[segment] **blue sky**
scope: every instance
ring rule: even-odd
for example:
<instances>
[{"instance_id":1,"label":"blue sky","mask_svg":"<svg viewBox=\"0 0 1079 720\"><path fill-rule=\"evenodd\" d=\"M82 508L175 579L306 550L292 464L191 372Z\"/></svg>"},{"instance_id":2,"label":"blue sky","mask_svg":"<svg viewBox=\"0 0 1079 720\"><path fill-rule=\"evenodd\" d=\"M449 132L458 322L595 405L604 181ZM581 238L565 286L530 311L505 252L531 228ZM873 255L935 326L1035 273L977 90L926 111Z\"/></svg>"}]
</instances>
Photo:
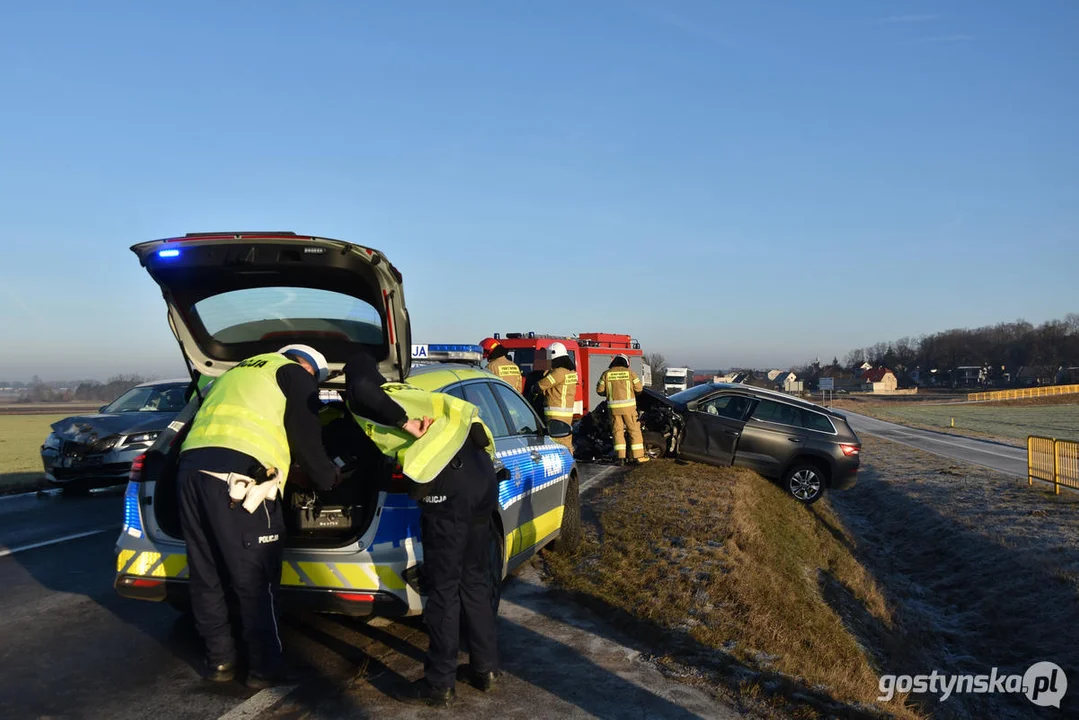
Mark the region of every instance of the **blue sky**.
<instances>
[{"instance_id":1,"label":"blue sky","mask_svg":"<svg viewBox=\"0 0 1079 720\"><path fill-rule=\"evenodd\" d=\"M475 342L493 331L630 332L676 365L787 365L904 335L1024 318L1037 323L1079 309L1079 4L1072 2L827 2L602 1L369 3L349 2L99 3L4 3L0 12L0 338L0 378L102 376L115 372L173 374L182 369L160 296L127 247L141 240L203 230L287 229L353 240L382 249L402 269L417 340Z\"/></svg>"}]
</instances>

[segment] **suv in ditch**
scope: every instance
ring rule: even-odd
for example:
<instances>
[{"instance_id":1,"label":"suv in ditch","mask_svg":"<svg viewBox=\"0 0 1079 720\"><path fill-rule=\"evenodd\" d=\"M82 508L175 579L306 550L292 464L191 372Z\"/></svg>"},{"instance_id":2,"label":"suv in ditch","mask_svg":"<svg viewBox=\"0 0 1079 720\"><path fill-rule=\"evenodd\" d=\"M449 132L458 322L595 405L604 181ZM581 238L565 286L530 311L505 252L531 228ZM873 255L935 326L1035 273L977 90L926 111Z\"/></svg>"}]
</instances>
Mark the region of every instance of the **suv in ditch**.
<instances>
[{"instance_id":1,"label":"suv in ditch","mask_svg":"<svg viewBox=\"0 0 1079 720\"><path fill-rule=\"evenodd\" d=\"M860 459L861 442L841 413L780 393L740 384L710 383L691 388L661 400L681 416L683 423L673 444L680 457L719 466L739 466L754 470L766 477L779 480L785 490L801 503L812 504L828 489L847 489L856 483Z\"/></svg>"},{"instance_id":2,"label":"suv in ditch","mask_svg":"<svg viewBox=\"0 0 1079 720\"><path fill-rule=\"evenodd\" d=\"M297 342L313 344L328 358L331 374L322 387L324 442L332 456L349 456L357 470L329 494L307 489L298 468L286 485L283 499L288 534L282 569L282 601L316 611L356 615L413 616L423 611L423 559L418 506L406 493L396 467L369 442L334 394L343 389L342 364L359 343L373 350L387 379L457 396L475 404L495 437L500 503L491 518L490 552L496 608L504 576L552 541L571 546L581 537L577 468L568 450L553 440L551 433L527 402L509 385L481 370L460 365L433 365L411 372L410 326L399 273L381 252L351 243L290 233L214 233L141 243L131 248L165 295L170 324L198 387L250 356ZM176 471L180 446L202 399L199 390L148 451L134 463L125 496L124 525L116 547L116 591L124 597L186 605L189 574L177 507Z\"/></svg>"}]
</instances>

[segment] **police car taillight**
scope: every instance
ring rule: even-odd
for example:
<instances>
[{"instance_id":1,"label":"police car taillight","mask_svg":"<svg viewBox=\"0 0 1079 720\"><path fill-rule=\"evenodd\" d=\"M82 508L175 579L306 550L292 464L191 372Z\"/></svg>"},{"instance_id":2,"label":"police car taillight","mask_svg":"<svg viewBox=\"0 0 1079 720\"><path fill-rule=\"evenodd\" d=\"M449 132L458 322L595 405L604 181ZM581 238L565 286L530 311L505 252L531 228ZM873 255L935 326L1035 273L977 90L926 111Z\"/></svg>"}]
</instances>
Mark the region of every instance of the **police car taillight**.
<instances>
[{"instance_id":1,"label":"police car taillight","mask_svg":"<svg viewBox=\"0 0 1079 720\"><path fill-rule=\"evenodd\" d=\"M146 454L144 453L139 455L133 460L129 474L129 481L137 483L141 482L143 469L145 464Z\"/></svg>"}]
</instances>

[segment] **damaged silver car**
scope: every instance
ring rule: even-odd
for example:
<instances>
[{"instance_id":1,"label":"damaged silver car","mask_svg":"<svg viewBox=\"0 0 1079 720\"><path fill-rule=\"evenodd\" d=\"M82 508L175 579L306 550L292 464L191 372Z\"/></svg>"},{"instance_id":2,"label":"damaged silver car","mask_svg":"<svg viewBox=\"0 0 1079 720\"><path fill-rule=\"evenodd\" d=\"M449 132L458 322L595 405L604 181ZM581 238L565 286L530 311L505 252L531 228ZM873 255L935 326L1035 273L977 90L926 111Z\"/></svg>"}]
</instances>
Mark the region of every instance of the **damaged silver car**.
<instances>
[{"instance_id":1,"label":"damaged silver car","mask_svg":"<svg viewBox=\"0 0 1079 720\"><path fill-rule=\"evenodd\" d=\"M62 488L65 493L84 493L93 488L123 484L127 481L132 462L138 455L145 452L186 404L190 380L172 380L143 383L129 390L114 401L102 407L97 414L69 417L54 424L41 449L41 453L46 479L52 486Z\"/></svg>"}]
</instances>

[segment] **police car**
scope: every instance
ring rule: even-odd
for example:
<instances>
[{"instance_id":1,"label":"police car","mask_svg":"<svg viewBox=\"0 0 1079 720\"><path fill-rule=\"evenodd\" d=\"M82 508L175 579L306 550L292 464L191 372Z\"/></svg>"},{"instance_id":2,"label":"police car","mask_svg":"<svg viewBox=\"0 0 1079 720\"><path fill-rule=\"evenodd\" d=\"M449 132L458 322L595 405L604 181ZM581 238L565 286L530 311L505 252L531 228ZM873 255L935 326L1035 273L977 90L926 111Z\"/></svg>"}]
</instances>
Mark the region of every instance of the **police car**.
<instances>
[{"instance_id":1,"label":"police car","mask_svg":"<svg viewBox=\"0 0 1079 720\"><path fill-rule=\"evenodd\" d=\"M324 440L334 456L354 448L349 432L354 429L335 393L343 388L342 364L358 342L374 350L387 380L403 381L426 390L445 392L475 404L495 438L500 481L498 510L491 516L490 554L496 607L502 578L553 541L572 546L580 537L578 471L568 450L552 440L551 433L568 433L568 426L548 429L529 404L510 386L483 370L467 365L478 347L424 345L415 371L401 275L381 252L351 243L290 233L212 233L147 242L131 248L165 295L170 324L195 378L215 378L245 358L295 342L311 343L327 356L332 377L324 386ZM418 509L386 458L366 456L352 475L330 494L307 489L299 472L290 476L283 500L288 533L282 568L282 598L286 603L318 611L360 615L416 615L423 609L423 556ZM125 496L125 520L116 548L116 591L124 597L185 605L189 573L177 508L176 463L183 439L200 401L197 393L147 453L135 462Z\"/></svg>"}]
</instances>

